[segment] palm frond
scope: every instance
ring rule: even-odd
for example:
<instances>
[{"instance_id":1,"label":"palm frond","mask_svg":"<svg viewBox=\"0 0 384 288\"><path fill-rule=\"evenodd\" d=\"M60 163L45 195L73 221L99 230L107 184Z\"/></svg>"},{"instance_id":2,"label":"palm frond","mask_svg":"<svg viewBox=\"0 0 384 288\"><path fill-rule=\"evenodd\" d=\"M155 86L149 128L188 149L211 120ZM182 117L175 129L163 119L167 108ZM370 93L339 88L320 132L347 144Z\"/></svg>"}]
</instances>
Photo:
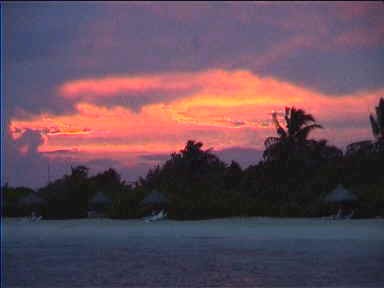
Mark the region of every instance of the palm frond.
<instances>
[{"instance_id":1,"label":"palm frond","mask_svg":"<svg viewBox=\"0 0 384 288\"><path fill-rule=\"evenodd\" d=\"M372 130L374 137L378 140L384 140L384 98L380 98L379 104L375 108L376 115L369 114L371 115L369 117Z\"/></svg>"},{"instance_id":2,"label":"palm frond","mask_svg":"<svg viewBox=\"0 0 384 288\"><path fill-rule=\"evenodd\" d=\"M268 161L271 160L281 160L281 156L284 152L285 147L286 143L285 142L281 142L279 138L277 142L272 143L273 141L271 142L269 146L267 146L263 153L263 158Z\"/></svg>"},{"instance_id":3,"label":"palm frond","mask_svg":"<svg viewBox=\"0 0 384 288\"><path fill-rule=\"evenodd\" d=\"M384 140L384 98L381 98L379 102L379 104L376 108L376 115L378 124L380 131L381 136Z\"/></svg>"},{"instance_id":4,"label":"palm frond","mask_svg":"<svg viewBox=\"0 0 384 288\"><path fill-rule=\"evenodd\" d=\"M372 114L369 117L370 121L373 134L375 138L378 138L380 134L380 131L378 123Z\"/></svg>"},{"instance_id":5,"label":"palm frond","mask_svg":"<svg viewBox=\"0 0 384 288\"><path fill-rule=\"evenodd\" d=\"M306 112L300 108L297 113L298 113L298 122L300 123L300 127L305 125L309 123L313 123L316 122L314 116L311 114L304 113Z\"/></svg>"},{"instance_id":6,"label":"palm frond","mask_svg":"<svg viewBox=\"0 0 384 288\"><path fill-rule=\"evenodd\" d=\"M373 149L373 143L369 140L363 140L365 141L361 141L350 143L352 144L347 145L346 150L346 155L352 155L358 153L367 153Z\"/></svg>"},{"instance_id":7,"label":"palm frond","mask_svg":"<svg viewBox=\"0 0 384 288\"><path fill-rule=\"evenodd\" d=\"M297 109L294 107L285 107L285 119L287 130L283 129L277 119L277 114L273 112L272 117L277 131L278 137L268 137L264 143L266 149L263 154L264 160L278 160L289 159L292 154L303 154L301 150L305 150L302 145L307 139L310 132L316 128L323 128L322 126L316 123L314 118L311 114L307 114L303 109ZM322 145L326 146L326 142L322 143Z\"/></svg>"},{"instance_id":8,"label":"palm frond","mask_svg":"<svg viewBox=\"0 0 384 288\"><path fill-rule=\"evenodd\" d=\"M309 133L313 130L317 128L324 128L321 125L317 124L313 124L306 126L301 129L294 135L297 140L302 141L307 139L309 135Z\"/></svg>"},{"instance_id":9,"label":"palm frond","mask_svg":"<svg viewBox=\"0 0 384 288\"><path fill-rule=\"evenodd\" d=\"M309 123L313 123L316 121L315 120L313 116L314 115L308 114L302 109L297 109L294 107L290 108L286 108L286 112L285 119L287 123L288 133L288 135L293 135L297 133L304 126L308 124Z\"/></svg>"},{"instance_id":10,"label":"palm frond","mask_svg":"<svg viewBox=\"0 0 384 288\"><path fill-rule=\"evenodd\" d=\"M294 110L294 107L290 108L289 107L285 107L285 117L284 117L286 122L286 126L288 130L288 134L289 134L291 130L290 126L291 128L291 119L292 121L291 112L293 108Z\"/></svg>"},{"instance_id":11,"label":"palm frond","mask_svg":"<svg viewBox=\"0 0 384 288\"><path fill-rule=\"evenodd\" d=\"M283 138L287 136L287 135L286 131L282 128L278 120L277 119L277 114L275 113L273 113L272 116L274 124L276 128L276 131L279 136Z\"/></svg>"},{"instance_id":12,"label":"palm frond","mask_svg":"<svg viewBox=\"0 0 384 288\"><path fill-rule=\"evenodd\" d=\"M268 137L264 142L265 147L267 148L278 143L280 140L280 138L276 137Z\"/></svg>"}]
</instances>

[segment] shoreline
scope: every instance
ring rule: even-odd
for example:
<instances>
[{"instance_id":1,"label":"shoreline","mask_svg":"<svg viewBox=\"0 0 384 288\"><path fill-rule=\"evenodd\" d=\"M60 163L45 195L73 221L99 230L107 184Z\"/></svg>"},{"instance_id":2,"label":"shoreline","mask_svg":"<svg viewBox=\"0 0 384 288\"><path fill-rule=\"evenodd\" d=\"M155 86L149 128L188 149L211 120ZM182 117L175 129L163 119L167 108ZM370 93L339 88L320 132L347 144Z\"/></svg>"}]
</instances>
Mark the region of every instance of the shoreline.
<instances>
[{"instance_id":1,"label":"shoreline","mask_svg":"<svg viewBox=\"0 0 384 288\"><path fill-rule=\"evenodd\" d=\"M37 222L26 222L19 219L6 219L4 229L6 241L13 239L22 239L28 237L32 239L54 239L61 237L83 240L91 236L107 242L109 238L120 240L129 237L159 237L166 238L175 236L186 237L217 237L224 238L249 237L260 240L265 239L286 238L293 239L297 238L314 239L339 239L384 240L384 219L360 219L334 220L319 218L286 218L252 217L246 218L235 217L231 218L221 218L205 220L192 220L182 221L166 219L147 223L140 219L114 219L104 218L56 220L41 220Z\"/></svg>"}]
</instances>

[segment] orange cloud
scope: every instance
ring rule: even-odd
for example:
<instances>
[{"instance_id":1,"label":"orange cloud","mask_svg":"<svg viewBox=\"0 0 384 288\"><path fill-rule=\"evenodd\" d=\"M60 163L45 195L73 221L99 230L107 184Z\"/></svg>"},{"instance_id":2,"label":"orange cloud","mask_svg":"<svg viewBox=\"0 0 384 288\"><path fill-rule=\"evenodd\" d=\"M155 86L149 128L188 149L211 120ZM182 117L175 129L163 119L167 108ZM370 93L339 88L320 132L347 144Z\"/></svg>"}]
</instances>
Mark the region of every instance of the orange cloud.
<instances>
[{"instance_id":1,"label":"orange cloud","mask_svg":"<svg viewBox=\"0 0 384 288\"><path fill-rule=\"evenodd\" d=\"M87 128L78 128L76 124L72 121L68 122L64 122L60 121L57 117L53 116L49 117L45 114L44 114L39 117L37 117L33 120L23 120L11 121L9 129L13 138L17 139L28 129L39 131L43 135L75 135L88 134L92 133L91 129Z\"/></svg>"},{"instance_id":2,"label":"orange cloud","mask_svg":"<svg viewBox=\"0 0 384 288\"><path fill-rule=\"evenodd\" d=\"M153 90L160 91L176 92L179 91L187 91L193 88L196 83L193 79L189 79L191 75L185 74L168 74L166 75L154 75L132 76L121 77L119 76L95 79L76 80L63 84L59 89L60 94L67 98L75 98L81 96L87 95L87 97L104 97L113 96L122 93L133 93L153 91Z\"/></svg>"},{"instance_id":3,"label":"orange cloud","mask_svg":"<svg viewBox=\"0 0 384 288\"><path fill-rule=\"evenodd\" d=\"M85 93L93 97L104 97L104 92L111 97L122 89L152 89L165 83L163 89L178 87L179 90L188 89L192 85L199 88L191 93L173 100L160 101L156 104L147 104L136 114L126 107L118 106L110 108L82 101L76 104L76 112L72 115L54 115L42 114L31 120L12 120L10 127L13 137L17 137L27 129L38 131L44 136L44 142L39 148L39 152L66 151L76 151L77 155L98 155L103 158L108 153L119 160L127 153L169 153L180 150L188 139L202 140L206 147L221 149L233 147L246 147L262 149L265 138L275 134L274 128L271 124L271 111L282 111L285 106L295 106L313 114L320 124L327 123L324 129L313 134L317 137L325 137L338 144L370 136L368 117L384 90L370 91L362 91L353 95L334 97L272 78L264 78L245 70L232 71L218 70L211 70L203 72L175 74L162 74L153 76L116 77L94 80L81 80L65 83L61 88L65 87L63 96ZM363 127L354 127L354 121L363 122Z\"/></svg>"}]
</instances>

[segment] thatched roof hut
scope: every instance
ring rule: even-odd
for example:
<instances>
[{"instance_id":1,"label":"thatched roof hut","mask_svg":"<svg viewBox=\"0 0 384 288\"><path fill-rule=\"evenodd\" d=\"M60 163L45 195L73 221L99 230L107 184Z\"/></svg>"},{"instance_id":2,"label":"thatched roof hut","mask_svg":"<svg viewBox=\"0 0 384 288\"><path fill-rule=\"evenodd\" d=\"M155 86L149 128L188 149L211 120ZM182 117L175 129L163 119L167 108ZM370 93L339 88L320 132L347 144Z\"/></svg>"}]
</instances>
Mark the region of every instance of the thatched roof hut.
<instances>
[{"instance_id":1,"label":"thatched roof hut","mask_svg":"<svg viewBox=\"0 0 384 288\"><path fill-rule=\"evenodd\" d=\"M48 203L47 202L47 201L41 198L41 197L34 193L31 193L29 194L18 201L18 205L23 206L42 206Z\"/></svg>"},{"instance_id":2,"label":"thatched roof hut","mask_svg":"<svg viewBox=\"0 0 384 288\"><path fill-rule=\"evenodd\" d=\"M91 199L89 203L92 205L101 205L106 206L112 204L112 201L108 198L107 198L103 192L99 191L100 192L97 192L95 196Z\"/></svg>"},{"instance_id":3,"label":"thatched roof hut","mask_svg":"<svg viewBox=\"0 0 384 288\"><path fill-rule=\"evenodd\" d=\"M329 203L340 203L353 202L357 200L358 200L357 196L348 190L344 188L340 183L338 186L325 197L325 201Z\"/></svg>"},{"instance_id":4,"label":"thatched roof hut","mask_svg":"<svg viewBox=\"0 0 384 288\"><path fill-rule=\"evenodd\" d=\"M165 195L161 193L155 190L154 190L141 201L141 205L166 205L168 204L168 200Z\"/></svg>"}]
</instances>

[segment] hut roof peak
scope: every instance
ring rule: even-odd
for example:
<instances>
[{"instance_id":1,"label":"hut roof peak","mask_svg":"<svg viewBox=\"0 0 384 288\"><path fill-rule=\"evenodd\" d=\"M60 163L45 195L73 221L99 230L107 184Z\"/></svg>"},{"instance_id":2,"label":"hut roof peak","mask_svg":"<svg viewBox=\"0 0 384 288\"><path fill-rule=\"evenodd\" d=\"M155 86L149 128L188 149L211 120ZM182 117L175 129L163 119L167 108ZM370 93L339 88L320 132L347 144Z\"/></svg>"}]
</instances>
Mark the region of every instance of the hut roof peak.
<instances>
[{"instance_id":1,"label":"hut roof peak","mask_svg":"<svg viewBox=\"0 0 384 288\"><path fill-rule=\"evenodd\" d=\"M152 204L164 204L168 203L168 200L164 194L157 191L158 190L154 190L148 195L147 195L141 203L141 204L145 205Z\"/></svg>"},{"instance_id":2,"label":"hut roof peak","mask_svg":"<svg viewBox=\"0 0 384 288\"><path fill-rule=\"evenodd\" d=\"M36 193L34 192L32 192L27 195L19 200L19 204L24 205L41 205L46 203L46 201Z\"/></svg>"},{"instance_id":3,"label":"hut roof peak","mask_svg":"<svg viewBox=\"0 0 384 288\"><path fill-rule=\"evenodd\" d=\"M325 199L326 202L338 202L353 201L357 200L357 196L353 193L345 188L342 184L338 184L337 187L328 194Z\"/></svg>"},{"instance_id":4,"label":"hut roof peak","mask_svg":"<svg viewBox=\"0 0 384 288\"><path fill-rule=\"evenodd\" d=\"M109 198L104 195L106 194L101 191L100 191L95 194L95 196L89 201L93 204L108 204L112 202Z\"/></svg>"}]
</instances>

